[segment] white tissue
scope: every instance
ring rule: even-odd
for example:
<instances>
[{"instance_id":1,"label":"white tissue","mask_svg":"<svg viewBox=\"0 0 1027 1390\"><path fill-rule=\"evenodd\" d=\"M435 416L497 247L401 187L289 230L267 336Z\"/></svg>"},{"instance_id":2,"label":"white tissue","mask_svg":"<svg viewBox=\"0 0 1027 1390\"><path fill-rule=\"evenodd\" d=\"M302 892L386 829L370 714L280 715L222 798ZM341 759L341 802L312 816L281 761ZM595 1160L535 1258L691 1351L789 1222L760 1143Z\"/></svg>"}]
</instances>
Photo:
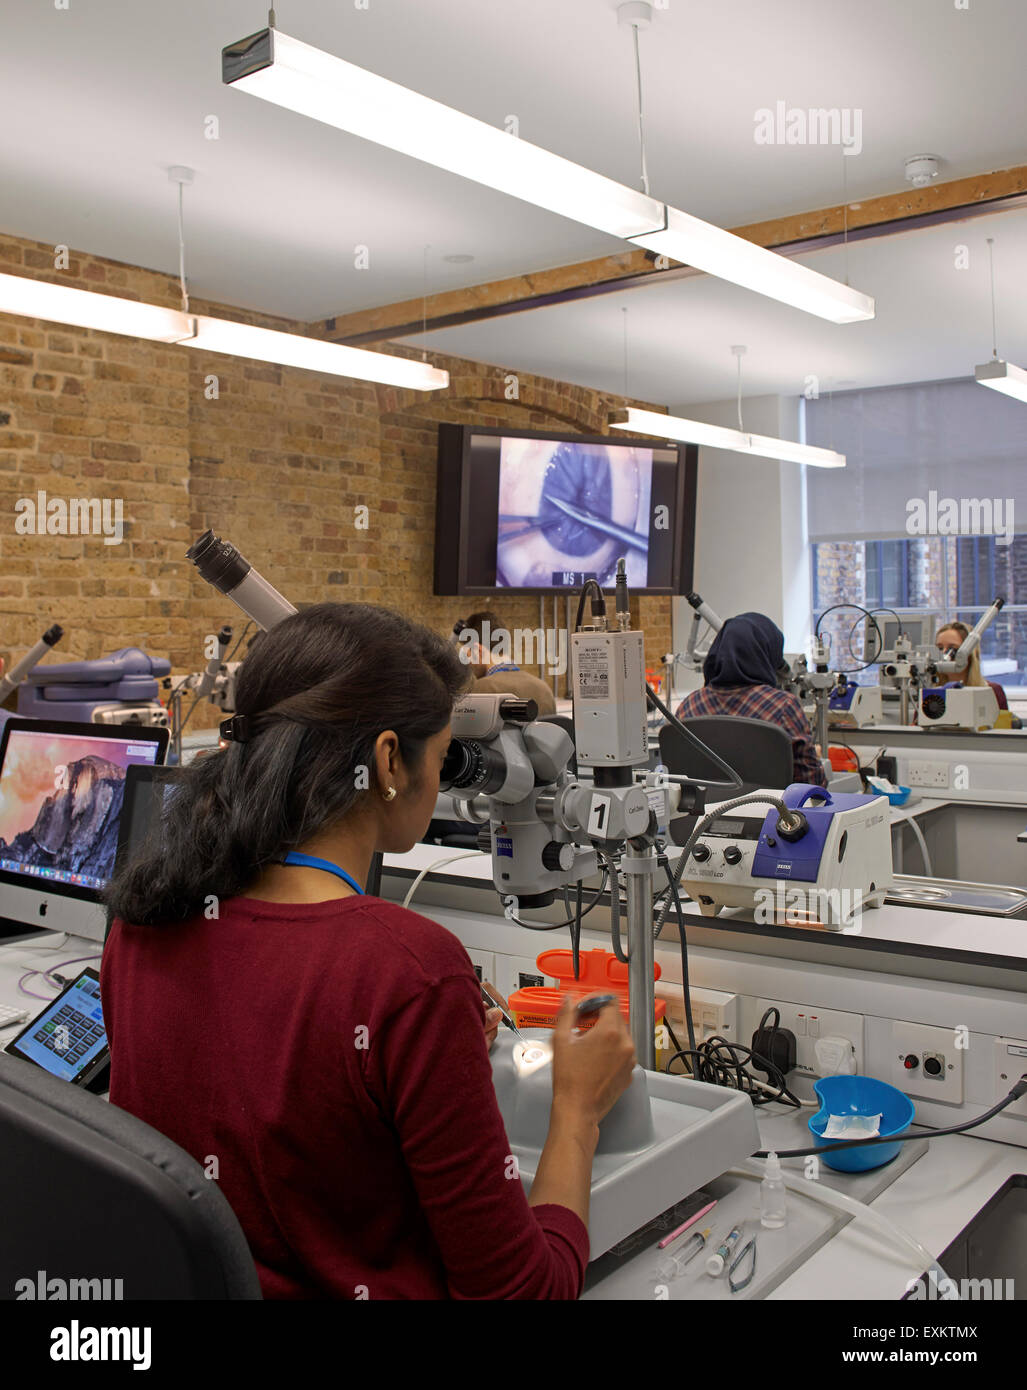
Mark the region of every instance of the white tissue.
<instances>
[{"instance_id":1,"label":"white tissue","mask_svg":"<svg viewBox=\"0 0 1027 1390\"><path fill-rule=\"evenodd\" d=\"M840 1116L831 1115L823 1134L824 1139L860 1139L873 1137L879 1135L882 1115L869 1116L848 1114Z\"/></svg>"}]
</instances>

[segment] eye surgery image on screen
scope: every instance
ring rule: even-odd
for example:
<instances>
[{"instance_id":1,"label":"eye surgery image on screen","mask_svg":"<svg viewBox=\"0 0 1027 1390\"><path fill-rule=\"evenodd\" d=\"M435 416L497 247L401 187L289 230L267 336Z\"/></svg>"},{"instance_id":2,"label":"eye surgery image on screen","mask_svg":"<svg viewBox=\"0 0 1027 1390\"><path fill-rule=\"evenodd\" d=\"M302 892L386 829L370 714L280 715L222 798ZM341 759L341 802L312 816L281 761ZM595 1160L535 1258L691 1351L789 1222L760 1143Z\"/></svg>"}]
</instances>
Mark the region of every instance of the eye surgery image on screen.
<instances>
[{"instance_id":1,"label":"eye surgery image on screen","mask_svg":"<svg viewBox=\"0 0 1027 1390\"><path fill-rule=\"evenodd\" d=\"M95 889L103 888L110 876L116 851L126 769L135 764L153 764L158 746L142 741L18 730L10 732L0 778L0 870Z\"/></svg>"},{"instance_id":2,"label":"eye surgery image on screen","mask_svg":"<svg viewBox=\"0 0 1027 1390\"><path fill-rule=\"evenodd\" d=\"M533 588L564 587L591 576L604 585L612 583L618 557L625 555L629 585L640 588L649 584L649 545L653 450L636 447L505 437L501 443L496 568L496 587Z\"/></svg>"}]
</instances>

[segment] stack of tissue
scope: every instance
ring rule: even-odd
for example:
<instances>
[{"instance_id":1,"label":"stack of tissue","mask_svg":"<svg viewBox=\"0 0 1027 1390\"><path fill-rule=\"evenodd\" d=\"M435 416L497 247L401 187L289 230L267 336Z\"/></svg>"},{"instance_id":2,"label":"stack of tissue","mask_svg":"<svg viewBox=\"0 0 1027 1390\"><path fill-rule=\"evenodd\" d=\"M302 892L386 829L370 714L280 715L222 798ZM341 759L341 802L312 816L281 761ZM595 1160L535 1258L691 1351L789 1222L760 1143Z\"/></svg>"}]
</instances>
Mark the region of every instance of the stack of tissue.
<instances>
[{"instance_id":1,"label":"stack of tissue","mask_svg":"<svg viewBox=\"0 0 1027 1390\"><path fill-rule=\"evenodd\" d=\"M822 1136L825 1140L837 1139L863 1139L878 1136L880 1132L881 1114L871 1116L854 1114L831 1115Z\"/></svg>"}]
</instances>

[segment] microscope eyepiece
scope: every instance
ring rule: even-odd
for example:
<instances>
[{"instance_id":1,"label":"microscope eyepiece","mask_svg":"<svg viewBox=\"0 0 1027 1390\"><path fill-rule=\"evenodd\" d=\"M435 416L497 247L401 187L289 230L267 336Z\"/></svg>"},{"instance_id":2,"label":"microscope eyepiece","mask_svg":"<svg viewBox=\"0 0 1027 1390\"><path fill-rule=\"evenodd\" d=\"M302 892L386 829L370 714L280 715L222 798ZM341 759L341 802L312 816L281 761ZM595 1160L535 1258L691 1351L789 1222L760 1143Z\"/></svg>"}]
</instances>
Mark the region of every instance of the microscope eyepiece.
<instances>
[{"instance_id":1,"label":"microscope eyepiece","mask_svg":"<svg viewBox=\"0 0 1027 1390\"><path fill-rule=\"evenodd\" d=\"M239 585L252 567L234 546L218 538L212 529L208 529L186 552L186 558L193 562L201 575L206 581L226 594Z\"/></svg>"},{"instance_id":2,"label":"microscope eyepiece","mask_svg":"<svg viewBox=\"0 0 1027 1390\"><path fill-rule=\"evenodd\" d=\"M519 699L512 697L502 699L499 708L499 713L505 721L513 723L530 723L538 718L538 707L537 702L531 699Z\"/></svg>"},{"instance_id":3,"label":"microscope eyepiece","mask_svg":"<svg viewBox=\"0 0 1027 1390\"><path fill-rule=\"evenodd\" d=\"M440 791L447 792L453 790L467 791L473 788L473 795L489 795L501 789L506 780L507 770L506 762L500 750L490 744L476 740L455 738L450 742L440 775Z\"/></svg>"}]
</instances>

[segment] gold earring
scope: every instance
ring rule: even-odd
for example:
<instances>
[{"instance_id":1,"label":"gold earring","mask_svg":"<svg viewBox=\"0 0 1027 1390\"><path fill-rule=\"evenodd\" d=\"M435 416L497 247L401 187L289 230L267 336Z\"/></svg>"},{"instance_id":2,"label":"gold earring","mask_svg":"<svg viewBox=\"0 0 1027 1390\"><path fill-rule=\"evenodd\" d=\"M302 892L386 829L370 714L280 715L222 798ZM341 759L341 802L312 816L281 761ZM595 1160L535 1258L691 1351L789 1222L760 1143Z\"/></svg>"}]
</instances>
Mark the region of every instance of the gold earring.
<instances>
[{"instance_id":1,"label":"gold earring","mask_svg":"<svg viewBox=\"0 0 1027 1390\"><path fill-rule=\"evenodd\" d=\"M383 799L390 803L394 799L397 793L395 787L391 786L383 795Z\"/></svg>"}]
</instances>

